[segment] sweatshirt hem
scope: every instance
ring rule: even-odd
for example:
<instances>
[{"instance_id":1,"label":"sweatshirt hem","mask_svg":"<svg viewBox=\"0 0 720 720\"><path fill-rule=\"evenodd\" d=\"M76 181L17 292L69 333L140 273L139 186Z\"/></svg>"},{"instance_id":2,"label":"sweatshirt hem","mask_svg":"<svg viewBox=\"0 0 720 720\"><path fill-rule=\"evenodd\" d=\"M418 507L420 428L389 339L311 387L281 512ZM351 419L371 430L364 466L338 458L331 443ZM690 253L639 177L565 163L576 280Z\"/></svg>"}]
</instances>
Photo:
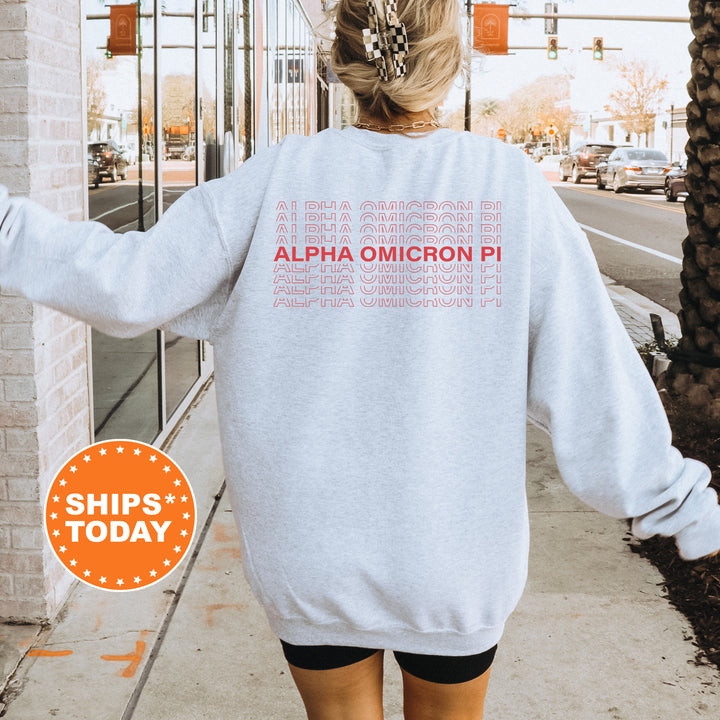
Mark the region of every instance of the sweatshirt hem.
<instances>
[{"instance_id":1,"label":"sweatshirt hem","mask_svg":"<svg viewBox=\"0 0 720 720\"><path fill-rule=\"evenodd\" d=\"M409 628L375 629L362 630L344 623L333 623L314 625L309 624L307 620L281 618L267 613L271 628L277 637L293 645L329 645L372 648L428 655L464 656L481 653L497 645L504 631L504 624L479 630L471 633L462 633L455 631L422 631Z\"/></svg>"}]
</instances>

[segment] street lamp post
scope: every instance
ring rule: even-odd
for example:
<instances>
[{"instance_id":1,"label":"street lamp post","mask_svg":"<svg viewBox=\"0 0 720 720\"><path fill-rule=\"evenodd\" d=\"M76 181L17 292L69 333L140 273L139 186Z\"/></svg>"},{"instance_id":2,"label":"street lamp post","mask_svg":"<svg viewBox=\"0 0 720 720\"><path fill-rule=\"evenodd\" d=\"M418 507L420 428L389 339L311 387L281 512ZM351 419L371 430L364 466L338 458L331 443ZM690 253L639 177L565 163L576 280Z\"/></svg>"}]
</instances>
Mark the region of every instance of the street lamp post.
<instances>
[{"instance_id":1,"label":"street lamp post","mask_svg":"<svg viewBox=\"0 0 720 720\"><path fill-rule=\"evenodd\" d=\"M673 163L673 146L674 126L673 128L674 120L674 104L671 104L670 109L670 162Z\"/></svg>"}]
</instances>

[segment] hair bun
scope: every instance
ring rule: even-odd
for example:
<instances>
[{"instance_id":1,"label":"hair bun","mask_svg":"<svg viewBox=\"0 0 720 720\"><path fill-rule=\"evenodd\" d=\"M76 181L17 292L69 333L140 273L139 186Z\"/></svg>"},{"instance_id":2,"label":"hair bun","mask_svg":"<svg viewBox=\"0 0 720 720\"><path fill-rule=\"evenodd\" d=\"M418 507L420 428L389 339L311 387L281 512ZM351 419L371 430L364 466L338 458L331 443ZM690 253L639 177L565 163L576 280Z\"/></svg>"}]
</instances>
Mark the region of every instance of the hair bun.
<instances>
[{"instance_id":1,"label":"hair bun","mask_svg":"<svg viewBox=\"0 0 720 720\"><path fill-rule=\"evenodd\" d=\"M368 60L362 32L370 26L367 0L340 0L331 11L335 21L335 36L331 51L331 68L341 82L349 88L364 111L374 117L385 120L406 112L418 112L436 107L446 96L463 67L466 56L466 44L460 18L460 7L457 0L397 0L397 18L405 27L409 48L402 61L406 74L395 77L390 63L387 81L383 80L374 59ZM373 0L378 12L381 27L385 26L386 8L379 0Z\"/></svg>"}]
</instances>

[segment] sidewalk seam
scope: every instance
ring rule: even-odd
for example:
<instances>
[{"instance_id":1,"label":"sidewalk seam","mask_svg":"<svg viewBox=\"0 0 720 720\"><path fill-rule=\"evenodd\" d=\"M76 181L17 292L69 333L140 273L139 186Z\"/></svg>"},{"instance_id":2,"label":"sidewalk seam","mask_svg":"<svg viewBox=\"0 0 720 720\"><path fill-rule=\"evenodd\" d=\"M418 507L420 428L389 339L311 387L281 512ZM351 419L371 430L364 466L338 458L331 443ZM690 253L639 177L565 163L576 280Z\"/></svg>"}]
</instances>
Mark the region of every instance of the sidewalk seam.
<instances>
[{"instance_id":1,"label":"sidewalk seam","mask_svg":"<svg viewBox=\"0 0 720 720\"><path fill-rule=\"evenodd\" d=\"M226 487L226 482L224 478L221 486L214 496L214 500L194 548L164 619L145 665L125 708L120 720L131 720L151 671L154 663L159 653L173 617L193 568L215 516Z\"/></svg>"}]
</instances>

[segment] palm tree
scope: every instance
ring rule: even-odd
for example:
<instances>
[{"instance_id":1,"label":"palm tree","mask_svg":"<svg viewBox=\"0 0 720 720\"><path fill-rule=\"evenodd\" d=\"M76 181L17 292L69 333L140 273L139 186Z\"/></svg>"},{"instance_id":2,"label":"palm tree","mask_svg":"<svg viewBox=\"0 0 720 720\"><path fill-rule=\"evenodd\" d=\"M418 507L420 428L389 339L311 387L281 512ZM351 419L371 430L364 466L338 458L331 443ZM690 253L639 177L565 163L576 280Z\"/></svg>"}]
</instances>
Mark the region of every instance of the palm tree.
<instances>
[{"instance_id":1,"label":"palm tree","mask_svg":"<svg viewBox=\"0 0 720 720\"><path fill-rule=\"evenodd\" d=\"M687 86L691 100L687 107L689 141L686 147L688 173L686 180L689 195L685 203L688 233L683 243L683 259L680 321L682 334L678 353L674 355L673 374L673 389L687 397L689 402L710 416L720 420L720 85L717 79L720 75L720 4L689 0L692 31L695 37L689 48L692 59L691 79Z\"/></svg>"}]
</instances>

